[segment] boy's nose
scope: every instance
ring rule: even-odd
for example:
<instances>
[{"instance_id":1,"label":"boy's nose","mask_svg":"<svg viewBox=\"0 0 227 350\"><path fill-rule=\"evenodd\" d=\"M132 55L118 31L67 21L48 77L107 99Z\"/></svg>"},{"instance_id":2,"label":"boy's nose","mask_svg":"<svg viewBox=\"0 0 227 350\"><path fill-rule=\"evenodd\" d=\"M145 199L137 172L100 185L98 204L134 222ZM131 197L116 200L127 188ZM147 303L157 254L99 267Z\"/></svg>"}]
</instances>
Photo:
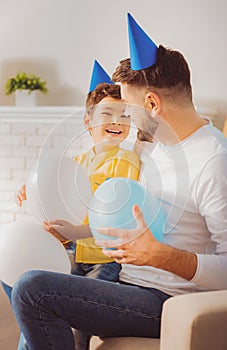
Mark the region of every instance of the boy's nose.
<instances>
[{"instance_id":1,"label":"boy's nose","mask_svg":"<svg viewBox=\"0 0 227 350\"><path fill-rule=\"evenodd\" d=\"M120 124L120 118L117 116L113 116L111 122L113 124Z\"/></svg>"}]
</instances>

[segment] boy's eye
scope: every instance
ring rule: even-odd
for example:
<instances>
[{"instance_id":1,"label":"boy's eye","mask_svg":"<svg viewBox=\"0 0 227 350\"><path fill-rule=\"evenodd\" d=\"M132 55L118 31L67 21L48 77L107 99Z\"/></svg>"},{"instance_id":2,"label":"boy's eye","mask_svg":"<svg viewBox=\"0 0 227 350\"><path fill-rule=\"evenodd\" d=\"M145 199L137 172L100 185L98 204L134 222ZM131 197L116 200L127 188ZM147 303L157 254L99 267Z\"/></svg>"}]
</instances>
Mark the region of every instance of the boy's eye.
<instances>
[{"instance_id":1,"label":"boy's eye","mask_svg":"<svg viewBox=\"0 0 227 350\"><path fill-rule=\"evenodd\" d=\"M107 112L103 112L102 115L103 116L111 117L112 115L111 114Z\"/></svg>"},{"instance_id":2,"label":"boy's eye","mask_svg":"<svg viewBox=\"0 0 227 350\"><path fill-rule=\"evenodd\" d=\"M128 118L128 119L132 116L128 115L121 115L121 118Z\"/></svg>"}]
</instances>

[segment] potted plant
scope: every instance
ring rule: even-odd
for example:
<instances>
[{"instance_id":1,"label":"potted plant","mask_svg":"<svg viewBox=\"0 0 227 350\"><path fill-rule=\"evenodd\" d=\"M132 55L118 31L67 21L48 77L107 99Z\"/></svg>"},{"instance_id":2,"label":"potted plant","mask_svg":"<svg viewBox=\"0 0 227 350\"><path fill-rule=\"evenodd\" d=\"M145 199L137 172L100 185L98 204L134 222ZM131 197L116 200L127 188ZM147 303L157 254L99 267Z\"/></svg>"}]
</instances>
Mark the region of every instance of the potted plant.
<instances>
[{"instance_id":1,"label":"potted plant","mask_svg":"<svg viewBox=\"0 0 227 350\"><path fill-rule=\"evenodd\" d=\"M48 90L46 86L46 81L42 81L41 78L33 74L34 75L28 75L24 72L19 72L14 78L10 78L6 81L5 88L5 93L6 95L10 95L15 92L16 94L16 106L32 106L36 105L36 91L39 91L45 94L49 91Z\"/></svg>"}]
</instances>

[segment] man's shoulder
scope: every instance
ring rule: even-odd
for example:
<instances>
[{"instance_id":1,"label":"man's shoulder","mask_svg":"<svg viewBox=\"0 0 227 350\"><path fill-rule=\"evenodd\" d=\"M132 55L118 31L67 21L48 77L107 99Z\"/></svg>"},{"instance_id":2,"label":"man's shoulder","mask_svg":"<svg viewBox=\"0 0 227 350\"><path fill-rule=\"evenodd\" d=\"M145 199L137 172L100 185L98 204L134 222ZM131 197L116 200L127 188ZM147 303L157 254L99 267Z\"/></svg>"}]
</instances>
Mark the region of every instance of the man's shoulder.
<instances>
[{"instance_id":1,"label":"man's shoulder","mask_svg":"<svg viewBox=\"0 0 227 350\"><path fill-rule=\"evenodd\" d=\"M202 131L200 135L200 140L202 144L215 153L226 153L227 151L227 139L221 131L215 127L211 125L208 126L202 129Z\"/></svg>"},{"instance_id":2,"label":"man's shoulder","mask_svg":"<svg viewBox=\"0 0 227 350\"><path fill-rule=\"evenodd\" d=\"M221 132L221 131L212 125L206 126L199 129L192 135L190 137L179 144L179 149L182 149L187 158L190 163L196 162L196 165L203 165L209 161L214 158L220 158L221 154L224 159L227 155L227 140Z\"/></svg>"}]
</instances>

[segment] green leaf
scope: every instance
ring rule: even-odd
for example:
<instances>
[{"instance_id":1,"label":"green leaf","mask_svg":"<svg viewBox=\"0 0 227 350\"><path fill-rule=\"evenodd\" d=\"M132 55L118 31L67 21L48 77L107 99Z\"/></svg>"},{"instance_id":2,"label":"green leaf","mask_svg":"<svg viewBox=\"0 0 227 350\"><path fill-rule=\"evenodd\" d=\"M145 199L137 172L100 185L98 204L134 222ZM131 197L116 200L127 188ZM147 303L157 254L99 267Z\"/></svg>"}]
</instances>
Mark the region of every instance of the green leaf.
<instances>
[{"instance_id":1,"label":"green leaf","mask_svg":"<svg viewBox=\"0 0 227 350\"><path fill-rule=\"evenodd\" d=\"M18 72L16 76L13 78L8 79L5 84L5 92L6 96L11 94L17 90L28 90L30 94L32 90L38 90L45 94L49 91L48 90L46 86L46 81L41 81L41 78L33 74L32 75L28 75L24 72Z\"/></svg>"}]
</instances>

